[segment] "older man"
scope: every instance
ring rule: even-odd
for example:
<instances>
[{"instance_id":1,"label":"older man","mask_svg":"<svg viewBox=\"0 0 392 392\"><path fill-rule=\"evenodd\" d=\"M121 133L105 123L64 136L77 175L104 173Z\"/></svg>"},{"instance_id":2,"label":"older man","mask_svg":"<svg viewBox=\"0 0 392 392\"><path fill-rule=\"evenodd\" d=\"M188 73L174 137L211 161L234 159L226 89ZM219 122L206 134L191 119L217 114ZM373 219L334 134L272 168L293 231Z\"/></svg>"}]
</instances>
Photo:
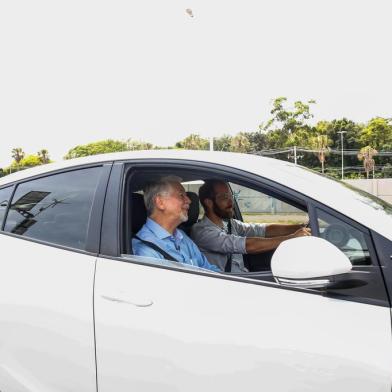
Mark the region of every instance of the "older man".
<instances>
[{"instance_id":1,"label":"older man","mask_svg":"<svg viewBox=\"0 0 392 392\"><path fill-rule=\"evenodd\" d=\"M210 262L218 266L226 272L247 272L242 255L247 253L251 254L260 253L275 249L282 242L291 238L310 235L310 230L302 225L295 224L291 225L269 224L249 224L233 219L233 200L231 190L226 182L212 179L206 180L199 191L199 197L205 211L205 215L201 221L193 225L191 233L192 238Z\"/></svg>"},{"instance_id":2,"label":"older man","mask_svg":"<svg viewBox=\"0 0 392 392\"><path fill-rule=\"evenodd\" d=\"M144 201L146 206L148 217L146 222L132 241L133 250L136 255L158 258L162 258L187 264L210 270L217 272L221 271L219 267L210 264L191 239L181 230L177 228L181 223L188 220L188 213L190 202L184 188L181 184L181 178L170 176L148 185L144 191Z\"/></svg>"}]
</instances>

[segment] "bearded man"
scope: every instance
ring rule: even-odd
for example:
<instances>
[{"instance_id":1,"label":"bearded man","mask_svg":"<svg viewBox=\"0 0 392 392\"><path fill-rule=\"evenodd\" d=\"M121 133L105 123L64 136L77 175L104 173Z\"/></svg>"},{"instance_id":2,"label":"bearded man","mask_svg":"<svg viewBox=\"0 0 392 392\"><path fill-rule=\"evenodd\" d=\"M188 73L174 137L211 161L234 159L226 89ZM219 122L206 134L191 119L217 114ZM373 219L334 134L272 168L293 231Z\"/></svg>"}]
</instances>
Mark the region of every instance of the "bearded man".
<instances>
[{"instance_id":1,"label":"bearded man","mask_svg":"<svg viewBox=\"0 0 392 392\"><path fill-rule=\"evenodd\" d=\"M310 235L310 230L301 224L286 225L282 224L254 224L242 222L233 218L233 197L230 188L226 182L216 179L206 180L199 190L199 198L205 212L204 217L192 227L191 237L209 261L217 266L225 272L249 272L244 265L243 254L254 254L261 253L275 249L281 242L293 238Z\"/></svg>"}]
</instances>

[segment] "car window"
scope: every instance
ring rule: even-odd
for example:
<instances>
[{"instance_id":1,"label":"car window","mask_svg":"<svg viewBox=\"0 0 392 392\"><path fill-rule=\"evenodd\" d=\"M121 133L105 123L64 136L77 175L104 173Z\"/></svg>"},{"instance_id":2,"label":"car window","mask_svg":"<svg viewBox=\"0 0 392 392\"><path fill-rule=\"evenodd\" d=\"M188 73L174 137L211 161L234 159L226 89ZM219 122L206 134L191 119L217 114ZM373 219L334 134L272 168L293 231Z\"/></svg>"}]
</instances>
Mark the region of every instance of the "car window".
<instances>
[{"instance_id":1,"label":"car window","mask_svg":"<svg viewBox=\"0 0 392 392\"><path fill-rule=\"evenodd\" d=\"M372 265L370 254L364 233L347 223L317 208L317 219L320 236L336 246L347 255L353 265Z\"/></svg>"},{"instance_id":2,"label":"car window","mask_svg":"<svg viewBox=\"0 0 392 392\"><path fill-rule=\"evenodd\" d=\"M304 223L308 221L308 214L305 212L293 206L278 199L253 189L236 184L230 183L233 194L242 215L243 221L249 223L270 223L291 224Z\"/></svg>"},{"instance_id":3,"label":"car window","mask_svg":"<svg viewBox=\"0 0 392 392\"><path fill-rule=\"evenodd\" d=\"M8 187L6 188L0 189L0 230L2 229L4 217L6 212L9 200L11 196L13 187Z\"/></svg>"},{"instance_id":4,"label":"car window","mask_svg":"<svg viewBox=\"0 0 392 392\"><path fill-rule=\"evenodd\" d=\"M96 167L58 174L22 183L17 188L11 203L4 230L18 235L38 239L43 241L80 249L84 249L85 245L90 214L93 201L101 170Z\"/></svg>"}]
</instances>

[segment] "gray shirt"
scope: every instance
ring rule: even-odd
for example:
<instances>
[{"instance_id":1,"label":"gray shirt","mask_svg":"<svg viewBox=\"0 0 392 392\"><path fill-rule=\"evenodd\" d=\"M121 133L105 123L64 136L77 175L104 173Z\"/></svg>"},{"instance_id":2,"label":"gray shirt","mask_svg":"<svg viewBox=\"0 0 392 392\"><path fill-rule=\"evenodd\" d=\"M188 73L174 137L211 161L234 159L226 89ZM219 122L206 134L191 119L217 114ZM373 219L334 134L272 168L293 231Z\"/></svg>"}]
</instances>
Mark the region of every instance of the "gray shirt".
<instances>
[{"instance_id":1,"label":"gray shirt","mask_svg":"<svg viewBox=\"0 0 392 392\"><path fill-rule=\"evenodd\" d=\"M232 253L232 272L248 272L244 265L243 254L246 254L246 237L264 237L266 224L254 224L246 223L233 219L231 220L232 234L228 234L226 221L223 228L215 224L205 216L201 220L192 226L191 232L191 236L193 240L204 254L210 263L217 265L224 271L228 259L228 255Z\"/></svg>"}]
</instances>

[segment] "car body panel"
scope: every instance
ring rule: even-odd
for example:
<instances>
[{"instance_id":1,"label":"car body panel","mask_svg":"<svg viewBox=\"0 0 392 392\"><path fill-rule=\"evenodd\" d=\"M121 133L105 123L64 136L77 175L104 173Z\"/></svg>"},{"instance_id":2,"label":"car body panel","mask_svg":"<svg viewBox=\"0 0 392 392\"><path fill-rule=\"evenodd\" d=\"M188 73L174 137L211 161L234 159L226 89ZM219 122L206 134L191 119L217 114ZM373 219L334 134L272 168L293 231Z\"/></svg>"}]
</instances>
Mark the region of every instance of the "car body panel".
<instances>
[{"instance_id":1,"label":"car body panel","mask_svg":"<svg viewBox=\"0 0 392 392\"><path fill-rule=\"evenodd\" d=\"M388 272L392 235L391 206L333 180L286 162L251 155L201 151L159 151L128 152L93 156L45 165L0 178L1 187L62 171L114 162L106 195L109 164L97 188L89 233L89 253L0 232L0 390L13 392L80 391L158 391L215 389L228 391L267 389L277 391L316 391L345 390L390 392L392 384L392 355L391 312L388 298L377 306L377 302L361 303L354 295L324 295L313 290L287 288L276 283L256 281L246 277L224 276L187 267L176 268L164 263L151 265L151 260L130 255L120 257L121 215L124 211L121 196L125 165L147 164L162 168L166 164L211 170L240 177L256 186L266 185L303 201L314 222L316 209L330 208L340 217L349 218L380 243L384 250L376 249L375 267L380 260L384 275Z\"/></svg>"},{"instance_id":2,"label":"car body panel","mask_svg":"<svg viewBox=\"0 0 392 392\"><path fill-rule=\"evenodd\" d=\"M98 259L96 275L95 306L98 381L100 392L137 390L142 391L202 390L257 391L264 388L275 391L316 391L346 390L391 392L392 349L389 308L338 300L316 295L238 281L213 278L210 274L194 274L136 264L144 258L135 257L136 263Z\"/></svg>"},{"instance_id":3,"label":"car body panel","mask_svg":"<svg viewBox=\"0 0 392 392\"><path fill-rule=\"evenodd\" d=\"M0 271L0 390L10 392L96 391L96 382L93 313L93 284L95 265L95 257L50 246L0 233L1 252Z\"/></svg>"}]
</instances>

